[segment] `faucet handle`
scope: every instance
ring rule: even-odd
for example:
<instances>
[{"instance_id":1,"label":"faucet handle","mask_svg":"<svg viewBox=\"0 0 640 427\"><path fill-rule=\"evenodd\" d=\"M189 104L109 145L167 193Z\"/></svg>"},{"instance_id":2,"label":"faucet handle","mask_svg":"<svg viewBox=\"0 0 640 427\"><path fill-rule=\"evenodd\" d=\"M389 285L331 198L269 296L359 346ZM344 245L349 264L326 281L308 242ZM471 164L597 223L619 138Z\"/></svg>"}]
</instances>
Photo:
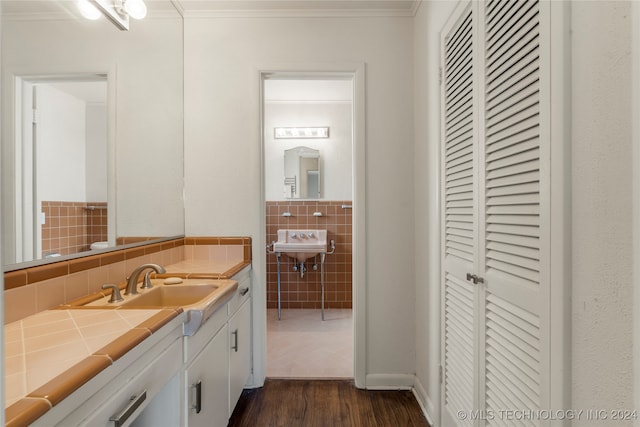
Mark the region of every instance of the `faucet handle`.
<instances>
[{"instance_id":1,"label":"faucet handle","mask_svg":"<svg viewBox=\"0 0 640 427\"><path fill-rule=\"evenodd\" d=\"M103 284L101 288L106 289L110 288L112 289L111 296L108 302L111 303L119 302L124 300L117 285L113 284Z\"/></svg>"},{"instance_id":2,"label":"faucet handle","mask_svg":"<svg viewBox=\"0 0 640 427\"><path fill-rule=\"evenodd\" d=\"M145 273L143 281L141 286L139 287L142 289L149 289L153 288L153 284L152 286L150 279L151 271L149 271Z\"/></svg>"}]
</instances>

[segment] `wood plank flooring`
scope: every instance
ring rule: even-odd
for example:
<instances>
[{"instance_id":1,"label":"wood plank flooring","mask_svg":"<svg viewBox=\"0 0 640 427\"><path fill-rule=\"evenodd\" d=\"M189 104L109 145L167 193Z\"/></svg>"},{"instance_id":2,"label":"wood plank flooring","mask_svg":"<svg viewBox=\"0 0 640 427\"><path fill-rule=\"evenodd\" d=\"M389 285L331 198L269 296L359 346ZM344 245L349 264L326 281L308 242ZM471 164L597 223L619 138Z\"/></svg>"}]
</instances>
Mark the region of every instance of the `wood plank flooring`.
<instances>
[{"instance_id":1,"label":"wood plank flooring","mask_svg":"<svg viewBox=\"0 0 640 427\"><path fill-rule=\"evenodd\" d=\"M263 388L244 390L228 424L229 427L277 427L397 427L401 426L430 427L411 391L370 391L357 389L351 380L309 380L287 379L267 379Z\"/></svg>"}]
</instances>

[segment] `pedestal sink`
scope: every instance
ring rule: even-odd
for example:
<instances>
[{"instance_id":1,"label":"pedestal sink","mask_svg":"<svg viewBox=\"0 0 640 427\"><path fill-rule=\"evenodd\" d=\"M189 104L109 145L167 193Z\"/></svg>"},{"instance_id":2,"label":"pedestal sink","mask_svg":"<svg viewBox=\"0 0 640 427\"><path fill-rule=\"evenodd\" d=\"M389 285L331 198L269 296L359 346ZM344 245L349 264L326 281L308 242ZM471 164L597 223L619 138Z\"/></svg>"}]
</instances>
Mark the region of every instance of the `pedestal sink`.
<instances>
[{"instance_id":1,"label":"pedestal sink","mask_svg":"<svg viewBox=\"0 0 640 427\"><path fill-rule=\"evenodd\" d=\"M324 281L324 264L326 255L334 253L335 247L335 242L331 240L331 247L328 251L327 236L327 231L315 229L282 229L277 231L278 241L273 243L269 252L276 254L277 258L278 296L278 319L281 320L281 254L285 254L300 263L299 267L294 266L294 272L298 267L302 278L305 270L304 262L308 259L320 254L321 290L321 304L322 320L324 320L324 300L325 296Z\"/></svg>"},{"instance_id":2,"label":"pedestal sink","mask_svg":"<svg viewBox=\"0 0 640 427\"><path fill-rule=\"evenodd\" d=\"M302 262L321 253L327 253L327 231L315 229L281 229L277 231L278 237L278 241L273 244L273 251L283 253L290 257Z\"/></svg>"}]
</instances>

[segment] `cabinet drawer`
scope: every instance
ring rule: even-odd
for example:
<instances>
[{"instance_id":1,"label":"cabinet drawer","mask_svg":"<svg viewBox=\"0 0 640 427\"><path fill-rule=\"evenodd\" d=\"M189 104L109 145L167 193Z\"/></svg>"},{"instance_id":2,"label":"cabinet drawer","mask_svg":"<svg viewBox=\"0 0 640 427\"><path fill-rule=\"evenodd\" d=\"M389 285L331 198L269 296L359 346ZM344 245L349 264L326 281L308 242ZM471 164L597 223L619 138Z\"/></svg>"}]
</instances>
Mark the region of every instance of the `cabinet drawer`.
<instances>
[{"instance_id":1,"label":"cabinet drawer","mask_svg":"<svg viewBox=\"0 0 640 427\"><path fill-rule=\"evenodd\" d=\"M250 267L248 267L239 273L232 277L232 279L238 281L238 287L233 297L227 305L228 309L228 315L232 316L244 302L250 298L252 290L252 284L250 271Z\"/></svg>"},{"instance_id":2,"label":"cabinet drawer","mask_svg":"<svg viewBox=\"0 0 640 427\"><path fill-rule=\"evenodd\" d=\"M210 317L193 336L184 336L184 362L189 363L205 346L211 339L227 322L227 311L226 307L222 307L215 312Z\"/></svg>"},{"instance_id":3,"label":"cabinet drawer","mask_svg":"<svg viewBox=\"0 0 640 427\"><path fill-rule=\"evenodd\" d=\"M151 402L156 395L168 384L173 376L178 375L181 365L181 343L178 338L154 360L147 364L141 363L140 372L130 376L118 377L113 381L117 383L117 392L106 396L99 393L88 400L61 422L56 425L61 426L77 425L86 426L113 426L114 422L110 418L124 414L127 407L134 407L129 414L122 417L127 419L121 425L126 426L130 425ZM166 411L165 418L172 418L178 421L180 412L179 401L171 407L165 406L162 411Z\"/></svg>"}]
</instances>

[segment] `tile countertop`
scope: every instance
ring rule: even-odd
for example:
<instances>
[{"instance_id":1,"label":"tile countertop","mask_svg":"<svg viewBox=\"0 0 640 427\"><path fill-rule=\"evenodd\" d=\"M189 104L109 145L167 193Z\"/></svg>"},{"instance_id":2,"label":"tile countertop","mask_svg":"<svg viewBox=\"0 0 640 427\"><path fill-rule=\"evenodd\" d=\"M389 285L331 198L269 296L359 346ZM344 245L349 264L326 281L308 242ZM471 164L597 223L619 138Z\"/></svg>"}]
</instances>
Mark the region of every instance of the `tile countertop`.
<instances>
[{"instance_id":1,"label":"tile countertop","mask_svg":"<svg viewBox=\"0 0 640 427\"><path fill-rule=\"evenodd\" d=\"M5 413L7 426L21 426L30 424L128 352L178 316L187 317L182 309L116 310L57 309L45 311L5 325Z\"/></svg>"},{"instance_id":2,"label":"tile countertop","mask_svg":"<svg viewBox=\"0 0 640 427\"><path fill-rule=\"evenodd\" d=\"M70 374L72 370L83 369L82 365L92 361L98 362L94 368L94 375L116 360L111 353L128 351L176 316L185 316L181 309L130 309L126 310L100 309L58 309L41 312L21 320L5 325L5 409L19 411L25 397L46 399L53 383L60 378L78 376ZM202 263L185 261L168 266L165 276L200 277L223 279L231 277L251 263L236 263ZM75 385L75 389L92 378L83 378ZM73 384L64 386L74 388Z\"/></svg>"},{"instance_id":3,"label":"tile countertop","mask_svg":"<svg viewBox=\"0 0 640 427\"><path fill-rule=\"evenodd\" d=\"M143 310L50 310L33 315L5 326L5 409L26 396L34 394L41 387L89 356L106 353L99 351L130 330L140 330L141 335L151 335L151 331L144 323L158 315L160 316L150 322L169 320L179 314L176 310L161 310L157 309Z\"/></svg>"},{"instance_id":4,"label":"tile countertop","mask_svg":"<svg viewBox=\"0 0 640 427\"><path fill-rule=\"evenodd\" d=\"M190 278L196 276L206 276L207 278L228 279L239 272L251 263L243 262L238 263L237 261L229 262L207 262L207 263L195 261L182 261L166 267L167 272L166 274L156 275L156 277L168 277L174 275L184 276L186 278Z\"/></svg>"}]
</instances>

